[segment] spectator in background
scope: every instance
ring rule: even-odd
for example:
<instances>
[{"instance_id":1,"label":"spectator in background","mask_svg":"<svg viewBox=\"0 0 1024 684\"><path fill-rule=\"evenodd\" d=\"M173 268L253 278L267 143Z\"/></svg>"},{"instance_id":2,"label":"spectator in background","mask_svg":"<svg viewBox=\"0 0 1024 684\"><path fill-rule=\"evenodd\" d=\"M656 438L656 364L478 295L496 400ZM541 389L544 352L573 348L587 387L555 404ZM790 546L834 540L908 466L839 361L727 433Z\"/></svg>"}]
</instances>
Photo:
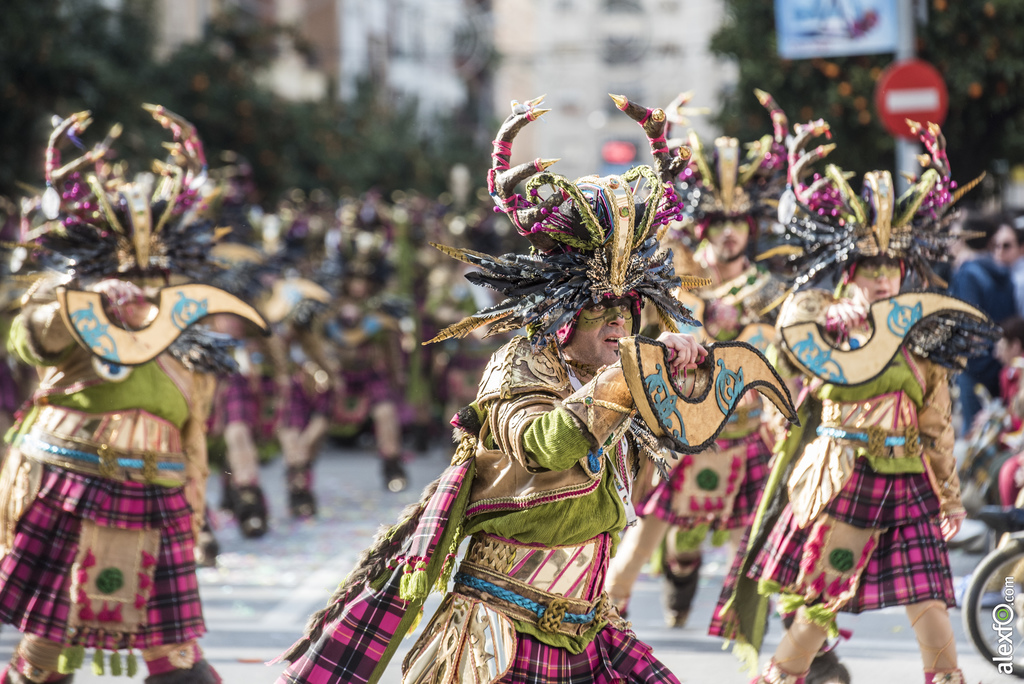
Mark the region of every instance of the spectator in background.
<instances>
[{"instance_id":1,"label":"spectator in background","mask_svg":"<svg viewBox=\"0 0 1024 684\"><path fill-rule=\"evenodd\" d=\"M1017 433L1022 427L1024 397L1021 393L1024 381L1024 318L1014 316L1001 322L1002 336L995 345L995 356L1004 365L1000 375L1000 396L1010 416L1009 433ZM1024 453L1018 453L1007 460L1000 469L998 484L1002 504L1008 506L1014 505L1024 481ZM1003 446L1008 449L1013 449L1014 439L1003 439Z\"/></svg>"},{"instance_id":2,"label":"spectator in background","mask_svg":"<svg viewBox=\"0 0 1024 684\"><path fill-rule=\"evenodd\" d=\"M1015 314L1017 309L1014 299L1013 283L1008 266L995 258L993 252L999 221L991 215L983 215L969 218L963 222L962 231L967 237L965 241L966 248L971 251L953 275L950 284L950 294L959 298L981 309L993 320L1001 321ZM971 429L974 418L981 405L974 386L981 384L992 396L998 396L1001 364L990 351L987 355L970 359L964 371L957 376L957 382L962 419L961 436Z\"/></svg>"},{"instance_id":3,"label":"spectator in background","mask_svg":"<svg viewBox=\"0 0 1024 684\"><path fill-rule=\"evenodd\" d=\"M1017 315L1024 317L1024 216L1014 217L1010 215L1006 215L993 238L993 249L995 259L1004 264L1010 269Z\"/></svg>"}]
</instances>

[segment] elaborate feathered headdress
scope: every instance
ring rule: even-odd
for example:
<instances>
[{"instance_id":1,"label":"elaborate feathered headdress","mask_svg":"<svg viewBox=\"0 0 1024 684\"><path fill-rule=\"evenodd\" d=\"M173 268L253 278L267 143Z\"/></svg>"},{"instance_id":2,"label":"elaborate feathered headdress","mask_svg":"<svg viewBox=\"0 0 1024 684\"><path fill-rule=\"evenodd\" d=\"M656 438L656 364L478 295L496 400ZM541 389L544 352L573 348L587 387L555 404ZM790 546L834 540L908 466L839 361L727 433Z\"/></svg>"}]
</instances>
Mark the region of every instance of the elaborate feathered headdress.
<instances>
[{"instance_id":1,"label":"elaborate feathered headdress","mask_svg":"<svg viewBox=\"0 0 1024 684\"><path fill-rule=\"evenodd\" d=\"M683 209L682 221L690 226L698 239L702 238L707 226L712 222L726 220L746 220L752 229L756 229L758 220L775 210L774 200L781 194L785 185L787 117L767 92L754 90L761 104L770 112L774 132L744 145L746 153L741 153L739 140L734 137L720 137L715 140L712 149L706 148L692 129L688 137L688 143L692 151L692 163L680 175L677 185ZM677 100L669 112L669 122L680 123L685 121L680 114L680 109L686 102Z\"/></svg>"},{"instance_id":2,"label":"elaborate feathered headdress","mask_svg":"<svg viewBox=\"0 0 1024 684\"><path fill-rule=\"evenodd\" d=\"M927 285L946 286L934 272L930 263L946 261L950 256L950 245L959 237L949 231L954 215L949 208L981 178L961 188L951 179L944 138L938 125L909 122L928 152L918 157L924 170L898 198L889 171L871 171L864 175L861 194L855 193L849 182L851 176L835 165L827 165L824 174L810 176L810 165L828 155L835 148L834 144L819 145L809 152L805 150L811 139L829 132L828 124L822 120L795 125L789 151L789 186L779 203L779 219L785 226L784 244L771 250L768 254L787 254L797 273L794 288L811 283L823 275L837 271L850 261L880 255L901 260L907 268L916 271Z\"/></svg>"},{"instance_id":3,"label":"elaborate feathered headdress","mask_svg":"<svg viewBox=\"0 0 1024 684\"><path fill-rule=\"evenodd\" d=\"M471 282L492 288L506 297L501 303L470 316L442 331L431 342L462 336L483 325L491 324L489 335L527 327L537 345L542 345L559 330L571 330L577 314L590 303L598 303L605 297L633 296L638 306L643 297L654 304L663 320L695 324L688 310L671 294L675 288L704 286L707 280L674 275L670 252L660 252L656 231L680 213L672 182L686 165L690 151L683 146L674 156L665 145L666 117L662 109L650 109L631 102L622 96L611 95L617 106L642 126L650 142L655 167L638 166L619 176L587 176L573 181L545 170L556 161L539 159L510 168L511 144L520 129L549 110L536 109L542 97L522 104L513 101L513 111L500 128L492 154L493 163L488 175L488 188L498 211L509 215L518 232L529 240L534 247L530 255L512 254L496 257L469 250L434 245L446 254L482 269L466 276ZM518 183L526 179L526 197L513 191ZM540 189L547 186L553 193L541 200Z\"/></svg>"},{"instance_id":4,"label":"elaborate feathered headdress","mask_svg":"<svg viewBox=\"0 0 1024 684\"><path fill-rule=\"evenodd\" d=\"M21 237L33 241L43 266L81 281L122 274L176 273L197 281L207 278L213 267L207 256L218 235L213 221L206 214L208 203L199 195L206 178L206 160L200 140L190 122L158 105L143 105L157 121L172 132L174 142L167 145L171 153L166 161L153 161L154 181L128 179L125 163L111 164L106 159L111 145L121 132L120 124L113 127L105 139L71 161L62 164L60 147L67 142L84 149L79 137L92 122L87 110L57 121L46 151L45 176L47 187L41 199L41 210L48 222Z\"/></svg>"},{"instance_id":5,"label":"elaborate feathered headdress","mask_svg":"<svg viewBox=\"0 0 1024 684\"><path fill-rule=\"evenodd\" d=\"M188 368L220 372L234 365L226 350L230 340L192 326L211 314L233 313L266 330L266 323L254 308L236 295L209 284L225 268L212 254L216 240L231 229L216 227L212 197L201 195L207 176L206 158L193 125L159 105L144 106L173 136L168 159L153 161L153 174L128 178L126 164L107 161L111 145L122 129L115 125L104 140L73 160L62 164L60 146L67 142L85 150L79 138L92 121L87 110L56 121L46 152L45 167L46 189L39 202L24 202L29 214L22 218L22 246L30 250L39 269L37 284L57 275L56 295L62 316L77 341L92 352L97 372L108 378L123 378L123 367L145 364L167 349ZM129 330L108 318L101 293L87 286L109 277L160 283L155 314L141 329ZM42 223L35 222L38 212L45 218Z\"/></svg>"}]
</instances>

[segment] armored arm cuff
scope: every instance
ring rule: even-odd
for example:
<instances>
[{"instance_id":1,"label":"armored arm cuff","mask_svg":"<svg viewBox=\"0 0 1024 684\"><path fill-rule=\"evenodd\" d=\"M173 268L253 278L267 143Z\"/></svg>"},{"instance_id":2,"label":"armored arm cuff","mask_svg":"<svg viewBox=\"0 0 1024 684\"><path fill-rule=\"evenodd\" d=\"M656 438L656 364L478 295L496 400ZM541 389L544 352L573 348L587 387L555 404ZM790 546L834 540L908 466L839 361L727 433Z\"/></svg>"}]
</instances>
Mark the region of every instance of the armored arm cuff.
<instances>
[{"instance_id":1,"label":"armored arm cuff","mask_svg":"<svg viewBox=\"0 0 1024 684\"><path fill-rule=\"evenodd\" d=\"M634 411L634 403L624 377L621 364L617 362L599 372L597 376L563 401L564 408L575 417L585 429L592 448L600 448L618 430Z\"/></svg>"}]
</instances>

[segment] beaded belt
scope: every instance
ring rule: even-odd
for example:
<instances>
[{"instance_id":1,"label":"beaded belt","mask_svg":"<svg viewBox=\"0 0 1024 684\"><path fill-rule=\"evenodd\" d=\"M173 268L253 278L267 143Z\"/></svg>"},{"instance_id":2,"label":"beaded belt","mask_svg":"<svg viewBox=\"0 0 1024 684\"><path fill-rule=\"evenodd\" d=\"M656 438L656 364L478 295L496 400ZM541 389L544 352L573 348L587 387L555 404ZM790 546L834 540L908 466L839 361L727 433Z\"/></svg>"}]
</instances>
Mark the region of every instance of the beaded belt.
<instances>
[{"instance_id":1,"label":"beaded belt","mask_svg":"<svg viewBox=\"0 0 1024 684\"><path fill-rule=\"evenodd\" d=\"M592 627L594 623L607 620L607 596L603 593L593 600L584 598L594 594L592 584L602 580L608 554L608 535L602 535L582 545L563 547L541 547L522 545L485 534L473 536L459 572L455 576L455 592L484 600L513 619L537 625L541 631L578 636Z\"/></svg>"},{"instance_id":2,"label":"beaded belt","mask_svg":"<svg viewBox=\"0 0 1024 684\"><path fill-rule=\"evenodd\" d=\"M92 414L50 405L42 408L29 431L17 439L16 446L27 456L36 461L91 475L97 475L108 479L166 486L177 486L185 482L185 457L177 428L168 422L142 411L115 412L108 414Z\"/></svg>"},{"instance_id":3,"label":"beaded belt","mask_svg":"<svg viewBox=\"0 0 1024 684\"><path fill-rule=\"evenodd\" d=\"M917 426L909 425L902 431L887 430L877 426L869 426L859 430L849 430L841 427L828 425L822 425L817 428L817 435L836 439L862 442L867 444L869 452L875 456L881 456L886 447L903 447L907 455L918 455L922 449Z\"/></svg>"}]
</instances>

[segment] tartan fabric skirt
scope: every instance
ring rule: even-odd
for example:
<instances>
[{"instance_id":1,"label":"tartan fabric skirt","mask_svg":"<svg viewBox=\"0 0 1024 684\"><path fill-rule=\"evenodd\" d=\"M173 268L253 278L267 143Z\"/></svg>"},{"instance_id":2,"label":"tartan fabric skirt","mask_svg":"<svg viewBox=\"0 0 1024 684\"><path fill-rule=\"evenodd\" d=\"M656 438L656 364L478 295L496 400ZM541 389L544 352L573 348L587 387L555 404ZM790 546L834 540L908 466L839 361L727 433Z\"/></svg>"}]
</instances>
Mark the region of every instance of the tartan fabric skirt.
<instances>
[{"instance_id":1,"label":"tartan fabric skirt","mask_svg":"<svg viewBox=\"0 0 1024 684\"><path fill-rule=\"evenodd\" d=\"M333 391L329 390L324 392L311 392L306 389L302 381L301 376L297 375L292 380L289 390L284 398L278 418L279 427L286 427L304 429L314 414L329 416L334 395Z\"/></svg>"},{"instance_id":2,"label":"tartan fabric skirt","mask_svg":"<svg viewBox=\"0 0 1024 684\"><path fill-rule=\"evenodd\" d=\"M637 639L632 633L605 626L583 652L574 655L565 649L547 645L527 634L519 633L516 655L507 675L497 681L502 684L613 684L624 683L649 684L662 683L679 684L679 680L658 660L652 655L650 646Z\"/></svg>"},{"instance_id":3,"label":"tartan fabric skirt","mask_svg":"<svg viewBox=\"0 0 1024 684\"><path fill-rule=\"evenodd\" d=\"M857 459L852 477L825 510L835 518L858 527L884 529L861 577L857 593L841 610L852 613L931 600L942 600L950 607L956 607L947 547L937 522L939 503L932 490L926 474L885 475L874 472L865 459ZM794 518L791 507L787 505L747 573L749 578L773 580L781 585L784 591L796 582L805 545L809 538L812 525L800 530Z\"/></svg>"},{"instance_id":4,"label":"tartan fabric skirt","mask_svg":"<svg viewBox=\"0 0 1024 684\"><path fill-rule=\"evenodd\" d=\"M736 490L733 510L729 517L712 522L711 529L732 529L745 527L751 522L770 472L771 451L760 435L759 430L739 439L717 440L718 448L725 450L741 444L746 446L746 471L744 479ZM642 517L652 515L673 525L687 530L706 519L694 518L689 511L675 510L672 505L674 495L680 487L684 468L678 467L673 470L669 482L659 478L658 482L638 506L637 513Z\"/></svg>"},{"instance_id":5,"label":"tartan fabric skirt","mask_svg":"<svg viewBox=\"0 0 1024 684\"><path fill-rule=\"evenodd\" d=\"M235 422L243 422L251 426L259 425L261 418L260 400L253 388L251 380L240 373L234 373L223 380L223 384L214 411L222 414L223 420L220 424L225 425Z\"/></svg>"},{"instance_id":6,"label":"tartan fabric skirt","mask_svg":"<svg viewBox=\"0 0 1024 684\"><path fill-rule=\"evenodd\" d=\"M191 512L181 487L170 488L105 480L45 465L40 491L17 524L12 550L0 560L0 621L25 632L64 644L71 610L71 569L76 555L82 518L90 519L101 525L126 529L161 529L160 546L154 578L154 586L147 605L147 622L133 640L135 649L180 643L199 638L205 632L195 567ZM128 644L107 635L100 644L95 633L89 633L83 645L111 650L127 648Z\"/></svg>"}]
</instances>

